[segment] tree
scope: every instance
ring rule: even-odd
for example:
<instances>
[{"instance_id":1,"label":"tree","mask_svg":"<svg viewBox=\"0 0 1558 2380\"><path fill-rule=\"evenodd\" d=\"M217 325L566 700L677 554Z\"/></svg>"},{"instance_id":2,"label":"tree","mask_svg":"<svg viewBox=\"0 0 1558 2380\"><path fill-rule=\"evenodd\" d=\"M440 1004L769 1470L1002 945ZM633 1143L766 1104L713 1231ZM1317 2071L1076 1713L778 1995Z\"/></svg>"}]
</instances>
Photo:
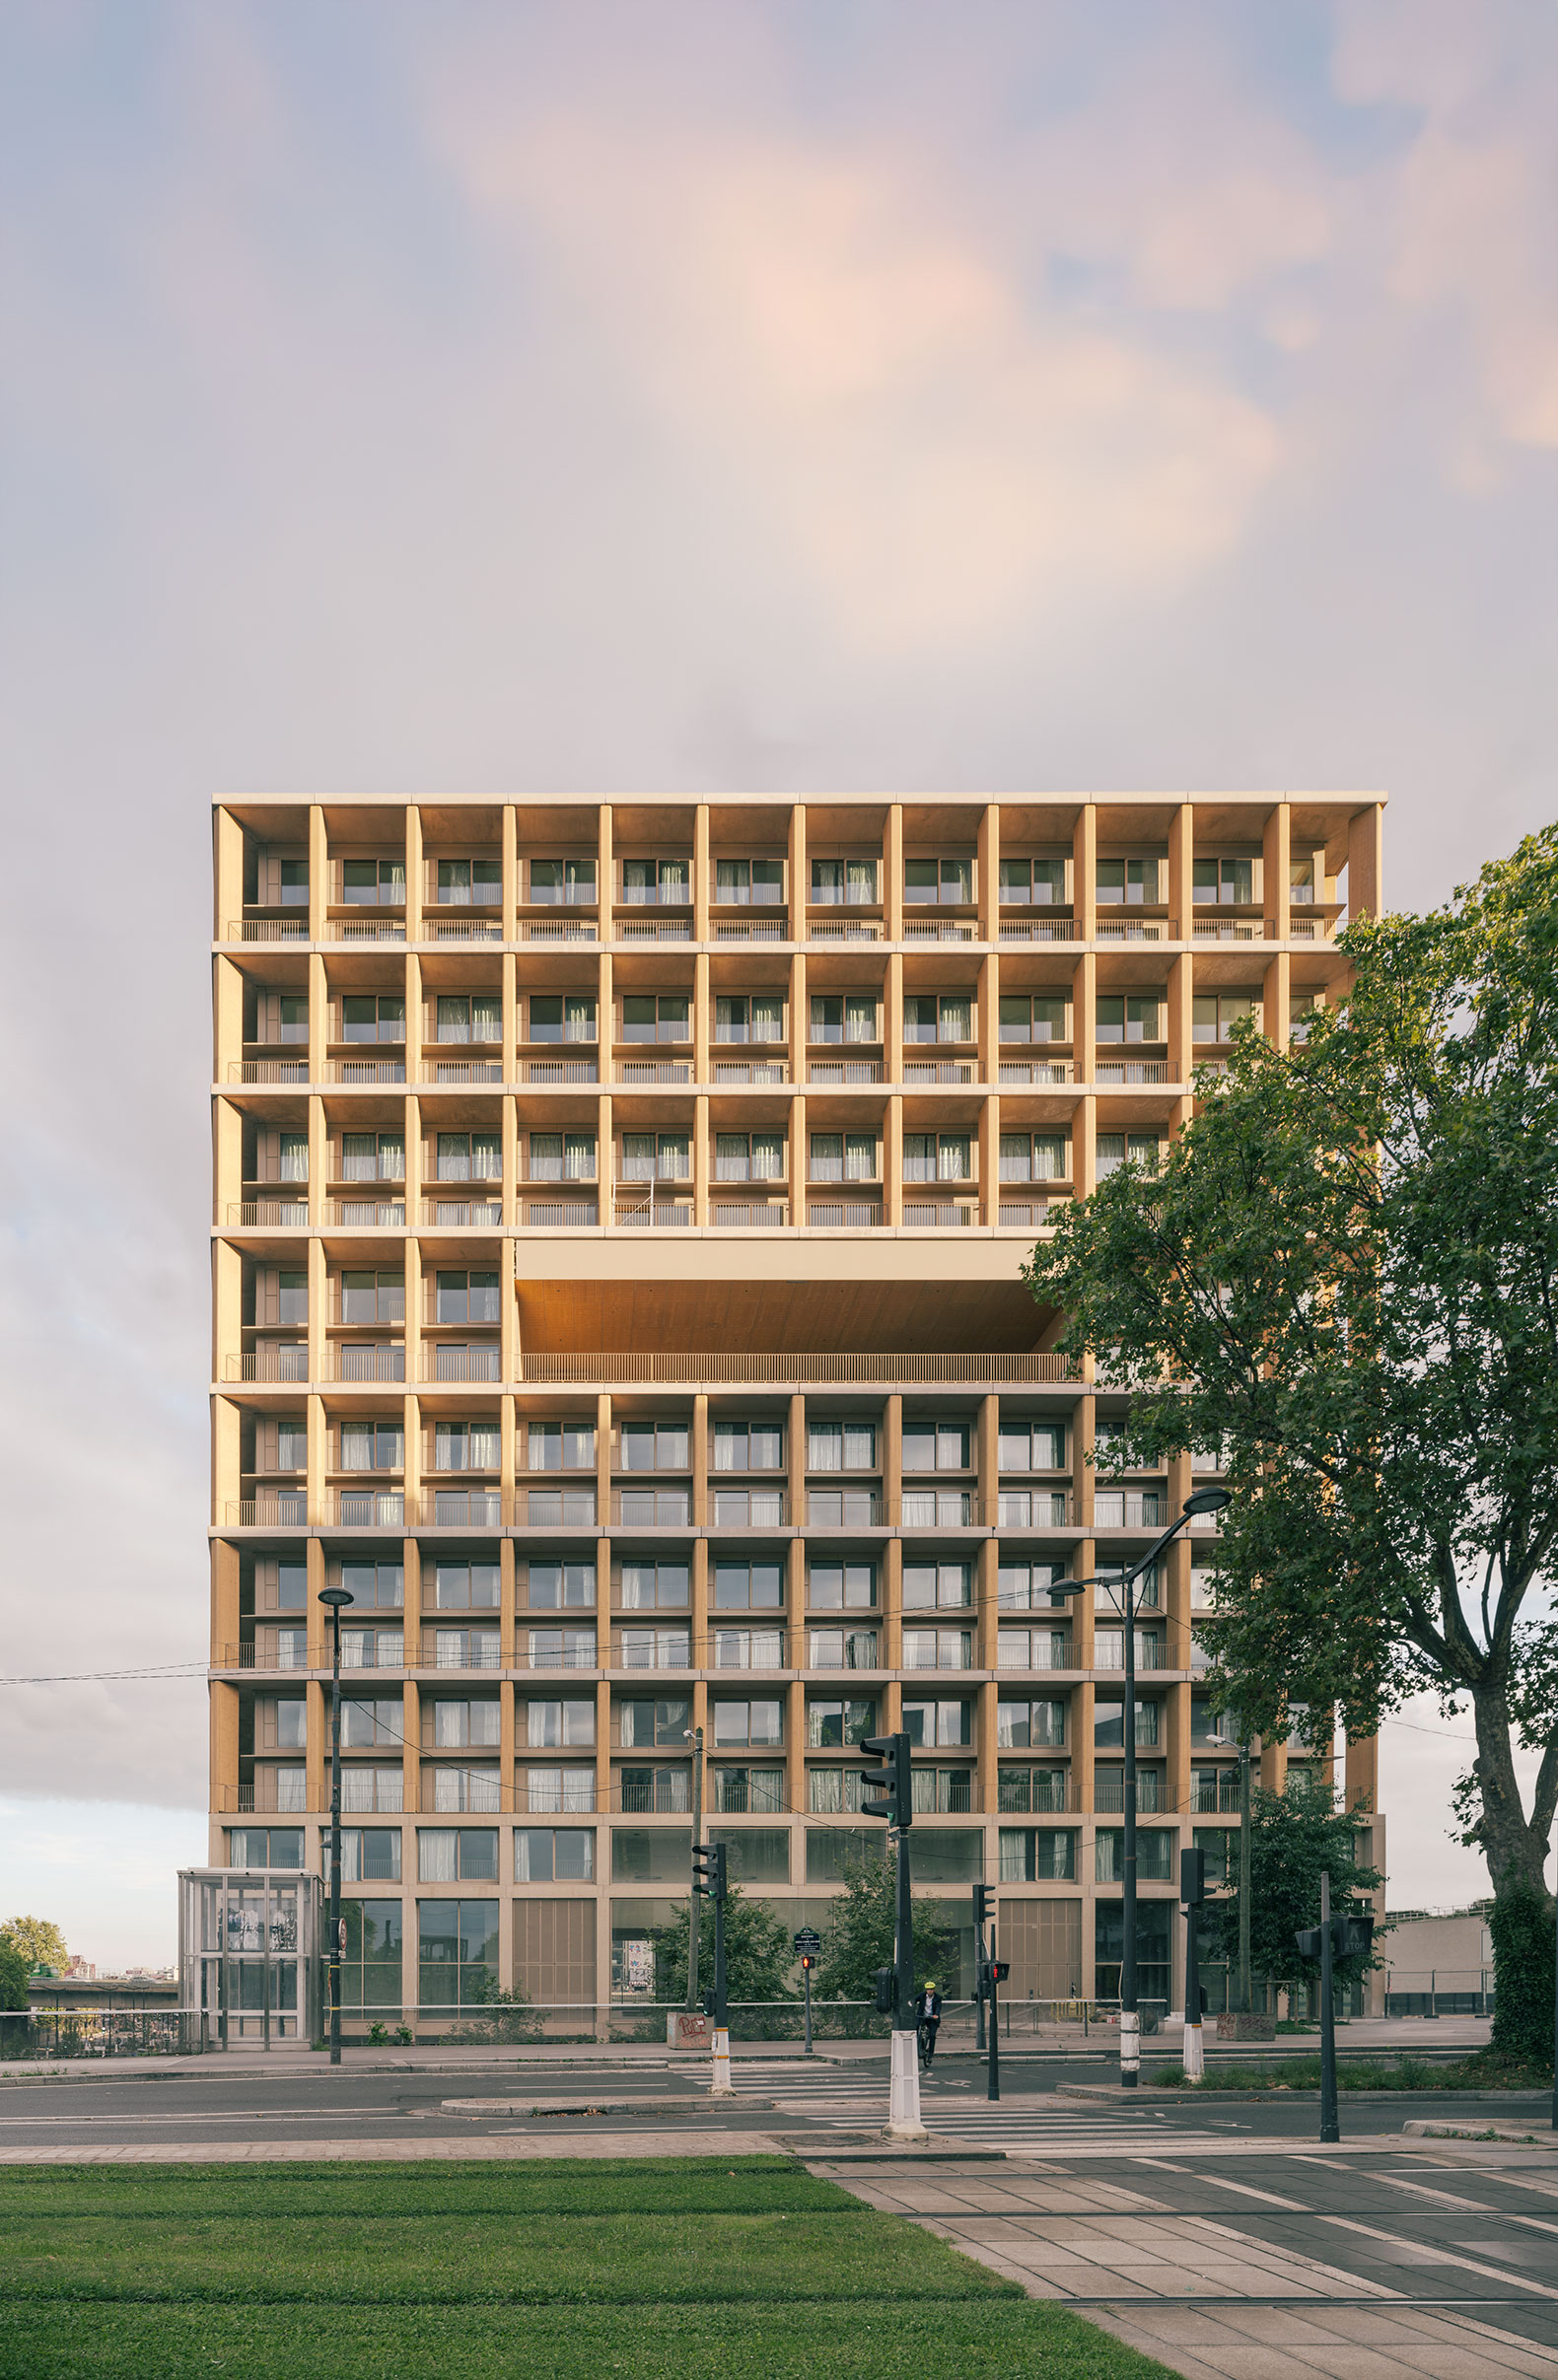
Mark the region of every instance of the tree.
<instances>
[{"instance_id":1,"label":"tree","mask_svg":"<svg viewBox=\"0 0 1558 2380\"><path fill-rule=\"evenodd\" d=\"M896 1855L889 1850L885 1857L869 1854L839 1859L845 1890L833 1903L823 1933L816 1982L819 1996L862 2000L872 1999L877 1969L893 1963L896 1923ZM915 1982L948 1982L957 1971L957 1948L954 1932L946 1926L936 1904L914 1895L911 1900Z\"/></svg>"},{"instance_id":2,"label":"tree","mask_svg":"<svg viewBox=\"0 0 1558 2380\"><path fill-rule=\"evenodd\" d=\"M1281 1793L1257 1789L1251 1794L1251 1962L1254 1973L1278 1981L1318 1982L1320 1961L1301 1959L1294 1940L1297 1930L1317 1925L1320 1918L1320 1873L1329 1870L1332 1915L1369 1914L1367 1897L1383 1881L1378 1870L1357 1863L1355 1818L1337 1809L1332 1793L1324 1785L1292 1784ZM1239 1904L1237 1883L1233 1892L1206 1905L1201 1935L1206 1955L1238 1963ZM1338 1987L1351 1985L1381 1961L1372 1955L1335 1960L1334 1973Z\"/></svg>"},{"instance_id":3,"label":"tree","mask_svg":"<svg viewBox=\"0 0 1558 2380\"><path fill-rule=\"evenodd\" d=\"M30 1916L17 1916L0 1925L0 1942L11 1942L20 1952L29 1969L43 1966L61 1974L68 1964L69 1957L63 1932L53 1922Z\"/></svg>"},{"instance_id":4,"label":"tree","mask_svg":"<svg viewBox=\"0 0 1558 2380\"><path fill-rule=\"evenodd\" d=\"M0 1935L0 2010L12 2011L25 2010L29 2007L29 1962L10 1938Z\"/></svg>"},{"instance_id":5,"label":"tree","mask_svg":"<svg viewBox=\"0 0 1558 2380\"><path fill-rule=\"evenodd\" d=\"M1158 1460L1195 1446L1221 1445L1235 1501L1219 1532L1212 1686L1253 1732L1279 1733L1291 1708L1317 1741L1339 1706L1349 1732L1366 1736L1410 1693L1434 1691L1448 1715L1470 1704L1478 1752L1461 1788L1461 1834L1482 1847L1496 1897L1524 1887L1542 1895L1542 1855L1558 1799L1558 1625L1541 1605L1558 1539L1558 828L1546 828L1433 914L1357 922L1341 938L1355 976L1343 1006L1307 1015L1305 1037L1283 1050L1239 1027L1226 1077L1201 1083L1201 1107L1156 1168L1126 1165L1069 1211L1025 1270L1034 1296L1071 1317L1061 1344L1135 1397L1126 1460ZM1514 1775L1516 1741L1540 1756L1528 1812Z\"/></svg>"},{"instance_id":6,"label":"tree","mask_svg":"<svg viewBox=\"0 0 1558 2380\"><path fill-rule=\"evenodd\" d=\"M748 1898L738 1883L728 1887L724 1923L728 2002L772 2002L794 1997L785 1981L793 1961L793 1944L784 1922L769 1904ZM654 1932L657 1995L664 2002L685 2001L687 1982L688 1903L681 1903L668 1925ZM714 1907L707 1895L699 1895L699 1977L702 1988L712 1988L714 1976Z\"/></svg>"}]
</instances>

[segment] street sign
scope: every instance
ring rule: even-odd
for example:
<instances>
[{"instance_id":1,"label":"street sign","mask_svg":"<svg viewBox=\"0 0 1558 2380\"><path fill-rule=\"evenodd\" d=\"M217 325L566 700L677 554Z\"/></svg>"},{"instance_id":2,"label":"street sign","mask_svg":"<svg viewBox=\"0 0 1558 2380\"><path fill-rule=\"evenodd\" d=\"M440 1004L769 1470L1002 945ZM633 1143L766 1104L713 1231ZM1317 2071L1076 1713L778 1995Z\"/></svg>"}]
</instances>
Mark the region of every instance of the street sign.
<instances>
[{"instance_id":1,"label":"street sign","mask_svg":"<svg viewBox=\"0 0 1558 2380\"><path fill-rule=\"evenodd\" d=\"M793 1939L794 1952L799 1957L809 1955L815 1957L820 1951L820 1935L814 1928L805 1927L795 1933Z\"/></svg>"}]
</instances>

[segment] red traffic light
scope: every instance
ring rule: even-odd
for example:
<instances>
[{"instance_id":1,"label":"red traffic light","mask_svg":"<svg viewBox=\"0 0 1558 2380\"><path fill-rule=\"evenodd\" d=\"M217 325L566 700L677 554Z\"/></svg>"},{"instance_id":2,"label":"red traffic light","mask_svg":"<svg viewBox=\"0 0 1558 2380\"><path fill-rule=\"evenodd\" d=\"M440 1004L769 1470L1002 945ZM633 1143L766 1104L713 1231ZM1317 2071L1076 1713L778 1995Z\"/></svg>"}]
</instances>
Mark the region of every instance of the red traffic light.
<instances>
[{"instance_id":1,"label":"red traffic light","mask_svg":"<svg viewBox=\"0 0 1558 2380\"><path fill-rule=\"evenodd\" d=\"M990 1962L990 1972L994 1981L998 1983L1005 1982L1010 1973L1010 1962L995 1960Z\"/></svg>"},{"instance_id":2,"label":"red traffic light","mask_svg":"<svg viewBox=\"0 0 1558 2380\"><path fill-rule=\"evenodd\" d=\"M814 1957L810 1954L804 1954L801 1959L800 1964L804 1972L811 1972L816 1964Z\"/></svg>"}]
</instances>

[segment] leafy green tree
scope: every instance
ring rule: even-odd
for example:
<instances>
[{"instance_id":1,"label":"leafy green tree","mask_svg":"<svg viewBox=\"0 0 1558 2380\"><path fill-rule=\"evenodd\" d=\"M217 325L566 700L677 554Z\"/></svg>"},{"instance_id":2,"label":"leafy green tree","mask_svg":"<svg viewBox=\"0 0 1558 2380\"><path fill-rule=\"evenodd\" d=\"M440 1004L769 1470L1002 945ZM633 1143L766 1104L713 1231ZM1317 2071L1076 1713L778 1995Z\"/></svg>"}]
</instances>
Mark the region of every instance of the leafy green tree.
<instances>
[{"instance_id":1,"label":"leafy green tree","mask_svg":"<svg viewBox=\"0 0 1558 2380\"><path fill-rule=\"evenodd\" d=\"M739 1884L730 1885L725 1904L726 1986L728 2002L774 2002L794 1997L785 1980L793 1959L792 1933L770 1904L748 1898ZM681 1903L668 1925L653 1934L658 1998L672 2004L685 1999L687 1985L688 1903ZM699 1896L699 1989L711 1989L714 1975L715 1927L713 1903L705 1896Z\"/></svg>"},{"instance_id":2,"label":"leafy green tree","mask_svg":"<svg viewBox=\"0 0 1558 2380\"><path fill-rule=\"evenodd\" d=\"M68 1963L69 1956L63 1932L53 1922L30 1916L16 1916L0 1925L0 1942L10 1942L20 1952L29 1970L41 1965L61 1974Z\"/></svg>"},{"instance_id":3,"label":"leafy green tree","mask_svg":"<svg viewBox=\"0 0 1558 2380\"><path fill-rule=\"evenodd\" d=\"M1541 1894L1523 1882L1497 1899L1488 1915L1498 1987L1493 2018L1491 2047L1494 2059L1545 2066L1553 2046L1555 1968L1555 1933L1551 1907Z\"/></svg>"},{"instance_id":4,"label":"leafy green tree","mask_svg":"<svg viewBox=\"0 0 1558 2380\"><path fill-rule=\"evenodd\" d=\"M1461 1837L1482 1847L1495 1894L1543 1889L1541 1861L1558 1802L1558 1626L1546 1601L1558 1539L1558 827L1549 827L1432 914L1357 922L1341 938L1356 972L1344 1005L1307 1015L1305 1037L1279 1052L1248 1025L1160 1167L1124 1166L1069 1211L1025 1270L1034 1297L1070 1316L1062 1346L1100 1359L1100 1372L1135 1398L1127 1460L1158 1460L1192 1446L1221 1445L1235 1499L1217 1543L1213 1690L1263 1737L1282 1732L1290 1708L1317 1739L1339 1706L1349 1732L1366 1736L1409 1694L1432 1690L1449 1715L1469 1704L1478 1751L1459 1791ZM1514 1772L1517 1741L1539 1758L1528 1809Z\"/></svg>"},{"instance_id":5,"label":"leafy green tree","mask_svg":"<svg viewBox=\"0 0 1558 2380\"><path fill-rule=\"evenodd\" d=\"M17 2011L29 2007L29 1963L15 1943L8 1938L0 1935L0 2010Z\"/></svg>"},{"instance_id":6,"label":"leafy green tree","mask_svg":"<svg viewBox=\"0 0 1558 2380\"><path fill-rule=\"evenodd\" d=\"M1253 1973L1278 1982L1310 1983L1319 1980L1319 1960L1302 1960L1295 1947L1295 1932L1320 1923L1320 1871L1329 1870L1332 1915L1369 1914L1369 1897L1383 1880L1379 1872L1356 1861L1356 1819L1338 1809L1327 1786L1294 1783L1280 1793L1256 1789L1251 1795L1251 1961ZM1239 1895L1236 1884L1233 1892L1206 1905L1201 1931L1204 1955L1238 1964ZM1349 1986L1381 1961L1373 1955L1335 1961L1334 1972L1338 1986Z\"/></svg>"},{"instance_id":7,"label":"leafy green tree","mask_svg":"<svg viewBox=\"0 0 1558 2380\"><path fill-rule=\"evenodd\" d=\"M876 1970L893 1962L896 1922L896 1856L889 1849L885 1856L869 1854L840 1861L845 1888L833 1903L823 1933L815 1987L820 1997L870 2000L874 1994ZM957 1948L955 1933L945 1925L936 1905L916 1895L911 1898L915 1981L920 1985L933 1980L945 1986L956 1982Z\"/></svg>"}]
</instances>

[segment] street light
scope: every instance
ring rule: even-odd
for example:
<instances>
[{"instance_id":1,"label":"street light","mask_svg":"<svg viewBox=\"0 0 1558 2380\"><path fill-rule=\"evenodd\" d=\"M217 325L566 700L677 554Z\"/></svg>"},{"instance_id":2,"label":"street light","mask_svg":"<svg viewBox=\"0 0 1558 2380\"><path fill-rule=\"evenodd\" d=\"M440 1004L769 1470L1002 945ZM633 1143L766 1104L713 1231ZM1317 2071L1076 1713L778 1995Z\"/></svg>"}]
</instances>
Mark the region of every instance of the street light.
<instances>
[{"instance_id":1,"label":"street light","mask_svg":"<svg viewBox=\"0 0 1558 2380\"><path fill-rule=\"evenodd\" d=\"M329 1609L332 1629L330 1890L329 1907L329 2063L340 2065L340 1967L341 1793L340 1765L340 1609L356 1600L350 1590L338 1586L321 1589L319 1599Z\"/></svg>"},{"instance_id":2,"label":"street light","mask_svg":"<svg viewBox=\"0 0 1558 2380\"><path fill-rule=\"evenodd\" d=\"M1134 1623L1138 1612L1133 1593L1136 1580L1152 1569L1167 1548L1194 1517L1223 1510L1233 1502L1229 1492L1218 1487L1196 1491L1185 1501L1181 1512L1137 1564L1117 1578L1089 1577L1052 1583L1051 1597L1068 1597L1101 1584L1119 1593L1124 1624L1122 1915L1123 1930L1119 2030L1120 2034L1121 2088L1135 2088L1139 2080L1140 2043L1136 1927L1137 1886L1136 1769L1134 1721L1135 1686Z\"/></svg>"}]
</instances>

